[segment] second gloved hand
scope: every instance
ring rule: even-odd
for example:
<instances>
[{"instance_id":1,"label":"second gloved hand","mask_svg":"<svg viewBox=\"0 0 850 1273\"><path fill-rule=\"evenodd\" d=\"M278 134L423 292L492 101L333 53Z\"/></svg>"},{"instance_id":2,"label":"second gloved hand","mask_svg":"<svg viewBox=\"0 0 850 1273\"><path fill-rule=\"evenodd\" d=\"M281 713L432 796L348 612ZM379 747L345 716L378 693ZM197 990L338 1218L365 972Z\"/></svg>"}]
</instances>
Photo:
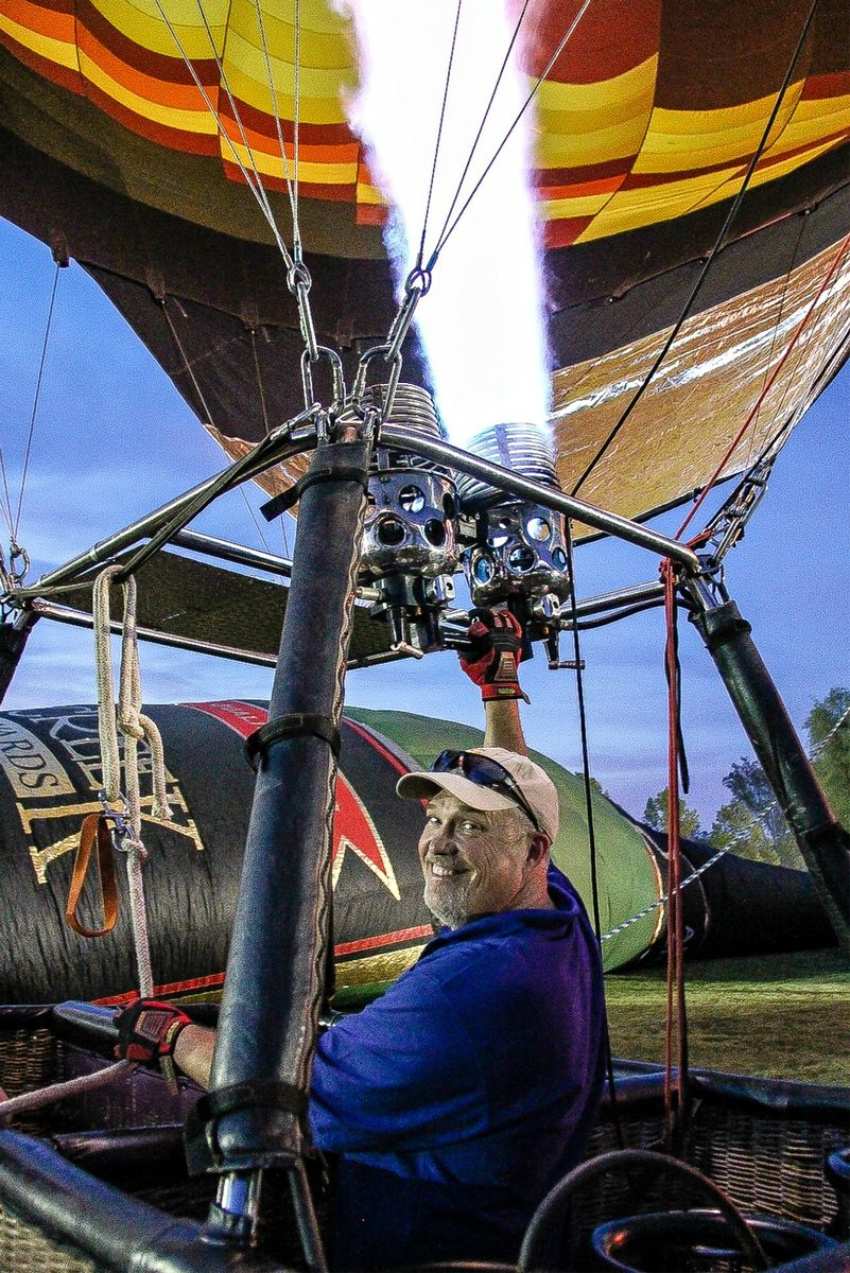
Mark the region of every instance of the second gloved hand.
<instances>
[{"instance_id":1,"label":"second gloved hand","mask_svg":"<svg viewBox=\"0 0 850 1273\"><path fill-rule=\"evenodd\" d=\"M518 699L529 701L519 685L518 666L521 656L523 637L522 629L516 618L507 610L492 610L479 608L471 611L472 622L469 627L470 647L459 655L461 667L469 678L480 687L483 701Z\"/></svg>"},{"instance_id":2,"label":"second gloved hand","mask_svg":"<svg viewBox=\"0 0 850 1273\"><path fill-rule=\"evenodd\" d=\"M191 1019L181 1010L169 1004L150 999L137 999L116 1015L115 1023L119 1031L119 1040L114 1050L117 1058L140 1062L148 1062L171 1057L179 1034L185 1026L191 1024Z\"/></svg>"}]
</instances>

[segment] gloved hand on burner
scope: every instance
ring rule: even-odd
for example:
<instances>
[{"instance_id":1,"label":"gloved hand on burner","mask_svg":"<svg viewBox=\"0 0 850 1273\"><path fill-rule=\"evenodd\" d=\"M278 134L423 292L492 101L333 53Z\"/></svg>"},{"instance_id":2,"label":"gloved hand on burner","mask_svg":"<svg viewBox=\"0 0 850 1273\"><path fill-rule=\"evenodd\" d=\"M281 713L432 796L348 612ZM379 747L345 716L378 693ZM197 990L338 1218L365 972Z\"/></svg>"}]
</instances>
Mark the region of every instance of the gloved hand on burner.
<instances>
[{"instance_id":1,"label":"gloved hand on burner","mask_svg":"<svg viewBox=\"0 0 850 1273\"><path fill-rule=\"evenodd\" d=\"M152 999L137 999L117 1014L115 1020L119 1033L119 1040L114 1049L115 1057L137 1062L148 1062L171 1058L180 1032L192 1021L182 1010L169 1004Z\"/></svg>"},{"instance_id":2,"label":"gloved hand on burner","mask_svg":"<svg viewBox=\"0 0 850 1273\"><path fill-rule=\"evenodd\" d=\"M483 701L518 699L529 700L520 687L518 679L518 665L522 657L523 633L518 621L508 609L492 610L478 607L470 612L472 620L469 628L470 648L459 652L460 665L468 677L480 687Z\"/></svg>"}]
</instances>

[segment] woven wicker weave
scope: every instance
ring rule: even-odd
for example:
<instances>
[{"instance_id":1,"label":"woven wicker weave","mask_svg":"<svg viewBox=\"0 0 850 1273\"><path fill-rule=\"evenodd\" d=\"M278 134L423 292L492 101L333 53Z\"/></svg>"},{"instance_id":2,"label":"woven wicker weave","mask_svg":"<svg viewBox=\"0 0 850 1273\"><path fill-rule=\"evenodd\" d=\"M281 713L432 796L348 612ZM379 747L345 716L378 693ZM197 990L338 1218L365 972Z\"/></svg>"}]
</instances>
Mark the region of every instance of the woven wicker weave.
<instances>
[{"instance_id":1,"label":"woven wicker weave","mask_svg":"<svg viewBox=\"0 0 850 1273\"><path fill-rule=\"evenodd\" d=\"M828 1155L835 1149L845 1147L850 1137L846 1118L843 1125L828 1126L801 1118L757 1117L748 1111L706 1104L696 1113L689 1142L688 1160L709 1176L744 1209L824 1228L836 1212L835 1196L825 1177L824 1166Z\"/></svg>"},{"instance_id":2,"label":"woven wicker weave","mask_svg":"<svg viewBox=\"0 0 850 1273\"><path fill-rule=\"evenodd\" d=\"M744 1210L825 1229L837 1213L835 1196L823 1173L828 1154L850 1141L846 1116L817 1113L808 1118L798 1107L791 1112L761 1108L756 1102L730 1101L712 1093L696 1101L685 1148L685 1159L715 1181ZM615 1217L706 1204L704 1194L666 1175L655 1177L610 1172L573 1197L573 1217L576 1230L585 1235L597 1225ZM0 1271L8 1273L101 1273L95 1261L61 1242L56 1242L0 1205ZM0 1085L12 1096L63 1078L74 1049L63 1046L47 1030L21 1030L0 1034ZM299 1246L284 1176L270 1171L264 1184L261 1217L264 1250L295 1270L299 1267ZM215 1186L215 1178L183 1179L178 1175L130 1192L177 1217L204 1220ZM633 1148L660 1149L663 1141L663 1105L661 1097L617 1102L624 1143ZM109 1101L128 1104L126 1113L132 1116L140 1099L131 1082L97 1110L110 1116L96 1126L127 1126L125 1117L117 1117ZM604 1115L593 1135L588 1155L592 1157L618 1147L617 1133L609 1115ZM47 1109L15 1121L15 1129L43 1136L54 1129L58 1111ZM93 1114L93 1110L79 1103L66 1106L65 1115ZM138 1081L158 1085L157 1076L144 1071Z\"/></svg>"},{"instance_id":3,"label":"woven wicker weave","mask_svg":"<svg viewBox=\"0 0 850 1273\"><path fill-rule=\"evenodd\" d=\"M62 1046L48 1029L21 1030L0 1034L0 1086L9 1097L45 1087L62 1078ZM15 1118L15 1129L30 1134L44 1133L51 1121L51 1110L43 1109Z\"/></svg>"},{"instance_id":4,"label":"woven wicker weave","mask_svg":"<svg viewBox=\"0 0 850 1273\"><path fill-rule=\"evenodd\" d=\"M819 1119L788 1118L705 1102L698 1107L690 1125L685 1159L712 1179L744 1211L789 1220L824 1229L832 1222L837 1209L835 1194L824 1176L824 1165L829 1152L846 1145L850 1136L846 1120L837 1115L831 1126ZM610 1218L692 1205L706 1206L705 1195L668 1177L634 1179L634 1189L621 1173L611 1172L574 1196L574 1221L583 1233ZM660 1149L663 1137L663 1114L644 1110L631 1116L627 1108L619 1112L626 1148ZM603 1121L594 1132L589 1151L590 1157L619 1147L613 1124Z\"/></svg>"},{"instance_id":5,"label":"woven wicker weave","mask_svg":"<svg viewBox=\"0 0 850 1273\"><path fill-rule=\"evenodd\" d=\"M20 1220L4 1205L0 1205L0 1270L10 1273L106 1273L104 1267L70 1246L47 1237L43 1231Z\"/></svg>"}]
</instances>

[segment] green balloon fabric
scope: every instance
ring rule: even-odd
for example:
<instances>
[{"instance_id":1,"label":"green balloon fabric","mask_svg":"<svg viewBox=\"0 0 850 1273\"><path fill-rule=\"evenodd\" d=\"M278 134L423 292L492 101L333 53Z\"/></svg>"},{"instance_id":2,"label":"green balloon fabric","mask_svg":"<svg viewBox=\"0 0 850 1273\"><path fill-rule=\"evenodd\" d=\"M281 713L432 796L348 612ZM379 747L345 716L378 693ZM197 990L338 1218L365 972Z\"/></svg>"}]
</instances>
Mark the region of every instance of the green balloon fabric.
<instances>
[{"instance_id":1,"label":"green balloon fabric","mask_svg":"<svg viewBox=\"0 0 850 1273\"><path fill-rule=\"evenodd\" d=\"M598 904L604 967L609 971L622 966L639 956L655 940L662 922L662 907L656 906L640 919L634 918L657 901L661 893L661 881L653 853L641 829L602 794L593 791L591 801L595 845ZM573 881L593 918L593 880L584 780L537 751L530 750L531 757L544 768L557 786L561 807L561 826L552 851L553 860ZM415 762L416 767L426 768L440 751L448 747L462 749L482 745L483 732L467 725L396 711L386 711L346 706L346 715L388 737Z\"/></svg>"}]
</instances>

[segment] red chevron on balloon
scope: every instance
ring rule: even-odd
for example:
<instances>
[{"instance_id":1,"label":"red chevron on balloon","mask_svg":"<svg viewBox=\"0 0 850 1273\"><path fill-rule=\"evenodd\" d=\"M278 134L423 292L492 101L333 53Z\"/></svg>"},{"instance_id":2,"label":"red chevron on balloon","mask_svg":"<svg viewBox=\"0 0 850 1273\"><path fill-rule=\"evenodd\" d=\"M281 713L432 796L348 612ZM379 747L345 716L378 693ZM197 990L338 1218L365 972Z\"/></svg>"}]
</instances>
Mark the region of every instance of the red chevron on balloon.
<instances>
[{"instance_id":1,"label":"red chevron on balloon","mask_svg":"<svg viewBox=\"0 0 850 1273\"><path fill-rule=\"evenodd\" d=\"M332 856L333 869L332 880L335 888L349 849L373 872L396 900L400 900L400 892L392 864L367 809L343 774L339 772L337 776ZM267 710L254 704L231 700L214 702L183 704L221 721L243 737L247 737L267 721Z\"/></svg>"},{"instance_id":2,"label":"red chevron on balloon","mask_svg":"<svg viewBox=\"0 0 850 1273\"><path fill-rule=\"evenodd\" d=\"M400 901L400 893L392 864L365 806L343 774L339 772L337 777L332 858L333 866L333 883L335 887L343 866L346 853L349 849L371 870L396 899Z\"/></svg>"}]
</instances>

